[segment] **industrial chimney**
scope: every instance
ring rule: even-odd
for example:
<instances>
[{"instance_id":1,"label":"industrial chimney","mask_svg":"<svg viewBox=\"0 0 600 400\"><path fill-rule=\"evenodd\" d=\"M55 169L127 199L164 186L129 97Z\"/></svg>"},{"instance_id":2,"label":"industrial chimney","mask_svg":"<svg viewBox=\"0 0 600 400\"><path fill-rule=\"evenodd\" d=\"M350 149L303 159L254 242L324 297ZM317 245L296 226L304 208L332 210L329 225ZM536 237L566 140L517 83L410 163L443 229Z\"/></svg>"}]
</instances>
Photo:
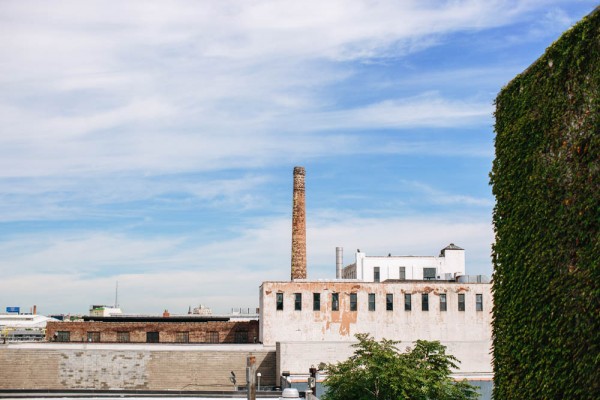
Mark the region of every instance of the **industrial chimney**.
<instances>
[{"instance_id":1,"label":"industrial chimney","mask_svg":"<svg viewBox=\"0 0 600 400\"><path fill-rule=\"evenodd\" d=\"M307 275L306 270L306 231L305 208L305 169L302 167L295 167L293 179L293 204L292 227L292 243L291 266L291 279L306 279Z\"/></svg>"},{"instance_id":2,"label":"industrial chimney","mask_svg":"<svg viewBox=\"0 0 600 400\"><path fill-rule=\"evenodd\" d=\"M336 247L336 279L340 279L342 278L343 260L343 248L341 247Z\"/></svg>"}]
</instances>

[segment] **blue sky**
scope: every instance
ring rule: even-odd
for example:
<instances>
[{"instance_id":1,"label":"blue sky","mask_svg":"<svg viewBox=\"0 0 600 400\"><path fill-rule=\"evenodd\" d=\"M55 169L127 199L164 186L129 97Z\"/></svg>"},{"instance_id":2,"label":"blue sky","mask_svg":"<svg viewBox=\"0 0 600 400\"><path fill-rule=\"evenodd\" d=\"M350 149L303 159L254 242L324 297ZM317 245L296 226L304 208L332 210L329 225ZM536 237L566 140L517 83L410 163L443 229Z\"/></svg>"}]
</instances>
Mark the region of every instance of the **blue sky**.
<instances>
[{"instance_id":1,"label":"blue sky","mask_svg":"<svg viewBox=\"0 0 600 400\"><path fill-rule=\"evenodd\" d=\"M290 279L292 169L297 165L306 167L308 274L313 279L335 277L335 246L343 246L345 264L353 263L357 247L368 254L435 255L451 241L465 248L469 273L491 275L490 247L493 240L491 217L494 201L487 181L493 158L493 102L500 88L539 57L560 34L595 8L597 1L578 0L330 1L89 1L1 1L0 15L0 307L37 305L41 313L86 313L90 304L112 304L116 280L120 289L119 302L126 313L186 313L189 305L205 304L216 312L227 312L233 307L258 307L258 287L262 281Z\"/></svg>"}]
</instances>

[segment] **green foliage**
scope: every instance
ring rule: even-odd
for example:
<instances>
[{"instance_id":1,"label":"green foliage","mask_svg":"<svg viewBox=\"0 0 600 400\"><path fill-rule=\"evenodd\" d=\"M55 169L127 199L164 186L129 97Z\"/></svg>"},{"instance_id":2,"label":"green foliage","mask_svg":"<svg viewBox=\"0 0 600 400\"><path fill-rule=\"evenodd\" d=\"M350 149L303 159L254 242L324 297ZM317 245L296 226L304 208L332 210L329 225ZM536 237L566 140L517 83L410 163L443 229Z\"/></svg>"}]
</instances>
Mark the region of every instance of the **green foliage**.
<instances>
[{"instance_id":1,"label":"green foliage","mask_svg":"<svg viewBox=\"0 0 600 400\"><path fill-rule=\"evenodd\" d=\"M600 8L565 33L545 54L501 91L496 100L496 155L490 177L497 203L494 212L496 241L493 247L494 341L494 398L500 399L600 399L600 145Z\"/></svg>"},{"instance_id":2,"label":"green foliage","mask_svg":"<svg viewBox=\"0 0 600 400\"><path fill-rule=\"evenodd\" d=\"M410 352L400 353L396 346L400 342L388 340L377 342L367 334L357 334L359 343L355 344L356 349L353 357L337 364L329 364L326 369L328 375L324 383L328 392L323 396L323 400L372 400L376 399L395 400L407 399L416 400L465 400L479 398L474 387L464 382L455 383L449 376L451 368L456 368L457 358L445 353L445 347L436 341L418 341Z\"/></svg>"}]
</instances>

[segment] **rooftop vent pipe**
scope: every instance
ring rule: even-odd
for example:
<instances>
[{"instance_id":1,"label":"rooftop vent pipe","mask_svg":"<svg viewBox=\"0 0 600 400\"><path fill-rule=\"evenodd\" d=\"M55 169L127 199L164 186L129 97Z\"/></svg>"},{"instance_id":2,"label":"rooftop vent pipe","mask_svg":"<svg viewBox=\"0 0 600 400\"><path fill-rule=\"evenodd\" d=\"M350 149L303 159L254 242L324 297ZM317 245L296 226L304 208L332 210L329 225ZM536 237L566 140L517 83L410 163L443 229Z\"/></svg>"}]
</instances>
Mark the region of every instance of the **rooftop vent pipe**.
<instances>
[{"instance_id":1,"label":"rooftop vent pipe","mask_svg":"<svg viewBox=\"0 0 600 400\"><path fill-rule=\"evenodd\" d=\"M342 279L343 259L343 248L341 247L336 247L336 279Z\"/></svg>"}]
</instances>

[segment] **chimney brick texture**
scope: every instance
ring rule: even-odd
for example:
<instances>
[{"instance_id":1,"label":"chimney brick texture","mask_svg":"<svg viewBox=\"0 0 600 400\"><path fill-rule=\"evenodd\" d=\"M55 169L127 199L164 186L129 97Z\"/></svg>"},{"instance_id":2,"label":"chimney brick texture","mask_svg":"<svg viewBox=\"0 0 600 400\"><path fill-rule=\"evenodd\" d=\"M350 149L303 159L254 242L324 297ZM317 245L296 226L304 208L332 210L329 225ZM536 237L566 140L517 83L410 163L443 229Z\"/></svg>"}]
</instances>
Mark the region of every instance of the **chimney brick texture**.
<instances>
[{"instance_id":1,"label":"chimney brick texture","mask_svg":"<svg viewBox=\"0 0 600 400\"><path fill-rule=\"evenodd\" d=\"M294 167L293 192L293 204L292 227L292 243L291 266L291 279L306 279L307 275L306 270L306 230L305 207L305 169L302 167Z\"/></svg>"}]
</instances>

